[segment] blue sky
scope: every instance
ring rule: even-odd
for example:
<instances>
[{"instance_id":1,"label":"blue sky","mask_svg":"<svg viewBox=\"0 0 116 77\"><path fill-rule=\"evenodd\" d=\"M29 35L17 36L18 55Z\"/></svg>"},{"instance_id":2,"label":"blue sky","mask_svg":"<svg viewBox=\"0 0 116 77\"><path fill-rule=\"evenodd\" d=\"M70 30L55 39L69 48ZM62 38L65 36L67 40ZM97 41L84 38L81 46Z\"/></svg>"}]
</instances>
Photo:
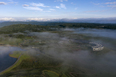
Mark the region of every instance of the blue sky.
<instances>
[{"instance_id":1,"label":"blue sky","mask_svg":"<svg viewBox=\"0 0 116 77\"><path fill-rule=\"evenodd\" d=\"M44 21L52 19L60 19L64 18L71 19L78 19L83 18L81 19L94 18L109 18L116 17L116 0L0 0L0 20L6 21L9 20L13 21L18 20L22 21L27 20L44 20Z\"/></svg>"}]
</instances>

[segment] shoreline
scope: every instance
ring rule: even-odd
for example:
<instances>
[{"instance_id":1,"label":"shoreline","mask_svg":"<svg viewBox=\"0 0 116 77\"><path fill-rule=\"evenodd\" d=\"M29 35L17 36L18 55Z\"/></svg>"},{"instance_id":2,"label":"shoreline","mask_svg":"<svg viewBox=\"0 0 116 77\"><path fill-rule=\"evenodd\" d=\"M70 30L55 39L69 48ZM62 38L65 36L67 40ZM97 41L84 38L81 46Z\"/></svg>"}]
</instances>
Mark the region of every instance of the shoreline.
<instances>
[{"instance_id":1,"label":"shoreline","mask_svg":"<svg viewBox=\"0 0 116 77\"><path fill-rule=\"evenodd\" d=\"M21 54L17 59L14 64L4 70L0 72L0 76L1 75L5 73L8 72L14 68L21 63L21 62L20 58L22 54ZM13 56L11 56L10 57L10 53L9 54L10 58L11 57ZM17 57L13 57L14 59L15 58Z\"/></svg>"}]
</instances>

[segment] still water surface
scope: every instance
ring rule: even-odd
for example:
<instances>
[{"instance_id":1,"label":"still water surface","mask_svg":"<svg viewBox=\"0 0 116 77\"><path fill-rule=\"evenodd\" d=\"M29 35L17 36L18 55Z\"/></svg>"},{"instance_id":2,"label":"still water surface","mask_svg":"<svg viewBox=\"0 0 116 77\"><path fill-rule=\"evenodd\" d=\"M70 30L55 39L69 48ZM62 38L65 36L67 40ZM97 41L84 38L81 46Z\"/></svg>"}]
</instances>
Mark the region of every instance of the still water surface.
<instances>
[{"instance_id":1,"label":"still water surface","mask_svg":"<svg viewBox=\"0 0 116 77\"><path fill-rule=\"evenodd\" d=\"M22 50L21 48L15 47L10 47L0 46L0 72L6 69L15 63L17 59L15 58L10 57L9 54L9 53L13 51Z\"/></svg>"}]
</instances>

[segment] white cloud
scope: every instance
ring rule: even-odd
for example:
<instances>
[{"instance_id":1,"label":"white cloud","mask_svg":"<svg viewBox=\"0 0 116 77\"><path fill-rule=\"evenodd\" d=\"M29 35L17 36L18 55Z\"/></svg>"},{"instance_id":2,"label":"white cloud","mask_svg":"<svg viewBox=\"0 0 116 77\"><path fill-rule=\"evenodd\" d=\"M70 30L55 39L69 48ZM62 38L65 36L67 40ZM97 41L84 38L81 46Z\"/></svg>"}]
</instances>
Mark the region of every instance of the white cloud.
<instances>
[{"instance_id":1,"label":"white cloud","mask_svg":"<svg viewBox=\"0 0 116 77\"><path fill-rule=\"evenodd\" d=\"M53 2L60 2L67 1L69 0L56 0Z\"/></svg>"},{"instance_id":2,"label":"white cloud","mask_svg":"<svg viewBox=\"0 0 116 77\"><path fill-rule=\"evenodd\" d=\"M116 2L107 2L104 4L116 4Z\"/></svg>"},{"instance_id":3,"label":"white cloud","mask_svg":"<svg viewBox=\"0 0 116 77\"><path fill-rule=\"evenodd\" d=\"M75 3L71 2L72 5L77 5Z\"/></svg>"},{"instance_id":4,"label":"white cloud","mask_svg":"<svg viewBox=\"0 0 116 77\"><path fill-rule=\"evenodd\" d=\"M12 0L7 0L10 2L0 2L0 5L12 4L17 4L19 2L15 2Z\"/></svg>"},{"instance_id":5,"label":"white cloud","mask_svg":"<svg viewBox=\"0 0 116 77\"><path fill-rule=\"evenodd\" d=\"M42 11L45 12L52 12L50 11Z\"/></svg>"},{"instance_id":6,"label":"white cloud","mask_svg":"<svg viewBox=\"0 0 116 77\"><path fill-rule=\"evenodd\" d=\"M25 4L21 6L25 7L29 7L29 5Z\"/></svg>"},{"instance_id":7,"label":"white cloud","mask_svg":"<svg viewBox=\"0 0 116 77\"><path fill-rule=\"evenodd\" d=\"M111 2L101 3L96 3L90 2L93 3L95 5L99 5L101 7L105 7L116 8L116 0L115 2Z\"/></svg>"},{"instance_id":8,"label":"white cloud","mask_svg":"<svg viewBox=\"0 0 116 77\"><path fill-rule=\"evenodd\" d=\"M79 8L77 7L74 9L77 10Z\"/></svg>"},{"instance_id":9,"label":"white cloud","mask_svg":"<svg viewBox=\"0 0 116 77\"><path fill-rule=\"evenodd\" d=\"M50 11L45 11L42 9L42 7L46 8L44 7L49 7L51 6L47 6L42 3L30 3L30 5L26 4L22 5L23 7L24 8L29 10L33 10L46 12L52 12ZM41 7L41 8L40 8L40 7Z\"/></svg>"},{"instance_id":10,"label":"white cloud","mask_svg":"<svg viewBox=\"0 0 116 77\"><path fill-rule=\"evenodd\" d=\"M51 19L43 18L29 18L26 20L35 21L49 21Z\"/></svg>"},{"instance_id":11,"label":"white cloud","mask_svg":"<svg viewBox=\"0 0 116 77\"><path fill-rule=\"evenodd\" d=\"M23 8L30 10L31 10L43 11L44 12L42 8L39 7L45 7L43 8L47 7L51 7L50 6L46 6L42 3L31 3L30 5L26 4L23 5ZM47 12L48 12L48 11L47 10ZM50 12L50 11L49 10L49 12Z\"/></svg>"},{"instance_id":12,"label":"white cloud","mask_svg":"<svg viewBox=\"0 0 116 77\"><path fill-rule=\"evenodd\" d=\"M90 2L94 5L100 5L100 3L98 3Z\"/></svg>"},{"instance_id":13,"label":"white cloud","mask_svg":"<svg viewBox=\"0 0 116 77\"><path fill-rule=\"evenodd\" d=\"M17 4L19 2L15 2L12 0L8 0L9 2L7 3L13 4Z\"/></svg>"},{"instance_id":14,"label":"white cloud","mask_svg":"<svg viewBox=\"0 0 116 77\"><path fill-rule=\"evenodd\" d=\"M103 4L109 5L116 4L116 2L112 2L100 3L95 3L91 2L92 4L97 5L102 5L100 4L104 5Z\"/></svg>"},{"instance_id":15,"label":"white cloud","mask_svg":"<svg viewBox=\"0 0 116 77\"><path fill-rule=\"evenodd\" d=\"M46 6L42 3L31 3L32 6L39 7L49 7L51 6Z\"/></svg>"},{"instance_id":16,"label":"white cloud","mask_svg":"<svg viewBox=\"0 0 116 77\"><path fill-rule=\"evenodd\" d=\"M83 11L86 13L91 13L100 12L104 12L109 10L93 10L91 11Z\"/></svg>"},{"instance_id":17,"label":"white cloud","mask_svg":"<svg viewBox=\"0 0 116 77\"><path fill-rule=\"evenodd\" d=\"M65 9L66 9L66 8L65 4L62 4L61 2L60 7Z\"/></svg>"},{"instance_id":18,"label":"white cloud","mask_svg":"<svg viewBox=\"0 0 116 77\"><path fill-rule=\"evenodd\" d=\"M55 7L59 9L61 7L57 6Z\"/></svg>"},{"instance_id":19,"label":"white cloud","mask_svg":"<svg viewBox=\"0 0 116 77\"><path fill-rule=\"evenodd\" d=\"M54 11L56 9L51 9L49 10Z\"/></svg>"},{"instance_id":20,"label":"white cloud","mask_svg":"<svg viewBox=\"0 0 116 77\"><path fill-rule=\"evenodd\" d=\"M12 18L8 18L4 17L6 18L0 18L0 21L14 21L16 19Z\"/></svg>"},{"instance_id":21,"label":"white cloud","mask_svg":"<svg viewBox=\"0 0 116 77\"><path fill-rule=\"evenodd\" d=\"M61 9L59 8L67 9L64 3L63 5L61 2L60 6L56 6L56 8Z\"/></svg>"},{"instance_id":22,"label":"white cloud","mask_svg":"<svg viewBox=\"0 0 116 77\"><path fill-rule=\"evenodd\" d=\"M4 2L0 2L0 5L5 5L8 4Z\"/></svg>"},{"instance_id":23,"label":"white cloud","mask_svg":"<svg viewBox=\"0 0 116 77\"><path fill-rule=\"evenodd\" d=\"M24 7L25 9L32 10L42 11L44 10L38 7Z\"/></svg>"},{"instance_id":24,"label":"white cloud","mask_svg":"<svg viewBox=\"0 0 116 77\"><path fill-rule=\"evenodd\" d=\"M116 8L116 5L109 5L106 7Z\"/></svg>"}]
</instances>

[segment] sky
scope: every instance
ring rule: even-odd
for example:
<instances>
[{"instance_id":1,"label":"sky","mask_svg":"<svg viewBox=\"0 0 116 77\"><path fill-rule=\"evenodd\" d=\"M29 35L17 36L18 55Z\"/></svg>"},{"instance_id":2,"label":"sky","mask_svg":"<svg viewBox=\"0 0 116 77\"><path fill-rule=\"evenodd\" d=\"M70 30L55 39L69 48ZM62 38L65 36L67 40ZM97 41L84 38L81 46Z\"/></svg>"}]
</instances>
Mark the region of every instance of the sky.
<instances>
[{"instance_id":1,"label":"sky","mask_svg":"<svg viewBox=\"0 0 116 77\"><path fill-rule=\"evenodd\" d=\"M20 21L33 20L37 20L37 21L41 20L45 21L53 19L64 19L62 18L71 19L79 19L96 18L115 18L116 16L116 0L0 0L0 21Z\"/></svg>"}]
</instances>

